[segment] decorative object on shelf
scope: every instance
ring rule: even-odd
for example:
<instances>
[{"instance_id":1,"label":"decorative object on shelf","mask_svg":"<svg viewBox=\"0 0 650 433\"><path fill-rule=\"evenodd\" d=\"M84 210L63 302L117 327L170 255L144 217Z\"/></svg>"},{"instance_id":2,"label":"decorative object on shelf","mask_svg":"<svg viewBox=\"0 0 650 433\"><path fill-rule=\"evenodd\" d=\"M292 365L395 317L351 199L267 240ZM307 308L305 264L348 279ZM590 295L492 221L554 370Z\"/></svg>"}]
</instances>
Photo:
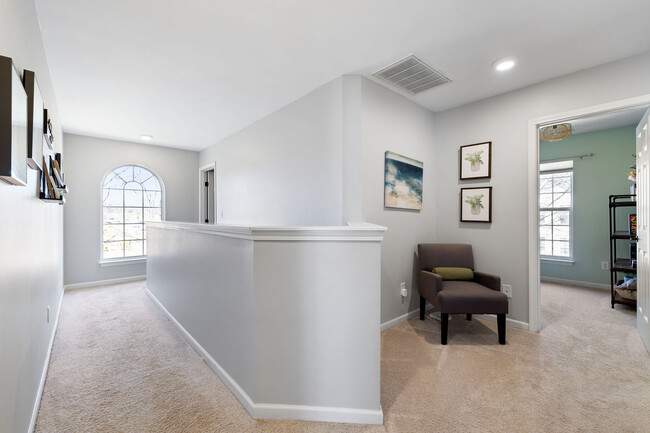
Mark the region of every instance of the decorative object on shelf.
<instances>
[{"instance_id":1,"label":"decorative object on shelf","mask_svg":"<svg viewBox=\"0 0 650 433\"><path fill-rule=\"evenodd\" d=\"M25 186L27 182L27 125L28 115L27 96L21 80L11 58L0 56L0 179L14 185Z\"/></svg>"},{"instance_id":2,"label":"decorative object on shelf","mask_svg":"<svg viewBox=\"0 0 650 433\"><path fill-rule=\"evenodd\" d=\"M474 187L472 188L461 188L461 222L481 222L492 223L492 187Z\"/></svg>"},{"instance_id":3,"label":"decorative object on shelf","mask_svg":"<svg viewBox=\"0 0 650 433\"><path fill-rule=\"evenodd\" d=\"M48 146L52 150L54 147L54 141L53 128L51 120L49 117L49 113L47 109L44 109L44 119L43 132L45 136L45 140Z\"/></svg>"},{"instance_id":4,"label":"decorative object on shelf","mask_svg":"<svg viewBox=\"0 0 650 433\"><path fill-rule=\"evenodd\" d=\"M544 141L553 142L559 141L568 137L572 135L572 127L570 123L563 123L540 128L540 139Z\"/></svg>"},{"instance_id":5,"label":"decorative object on shelf","mask_svg":"<svg viewBox=\"0 0 650 433\"><path fill-rule=\"evenodd\" d=\"M57 160L48 155L46 159L44 155L42 162L43 166L40 199L47 202L56 203L63 205L65 202L63 195L69 191L63 183L64 178ZM61 154L57 154L59 159Z\"/></svg>"},{"instance_id":6,"label":"decorative object on shelf","mask_svg":"<svg viewBox=\"0 0 650 433\"><path fill-rule=\"evenodd\" d=\"M636 236L637 234L637 217L635 213L633 214L629 214L628 218L629 224L629 232L631 236Z\"/></svg>"},{"instance_id":7,"label":"decorative object on shelf","mask_svg":"<svg viewBox=\"0 0 650 433\"><path fill-rule=\"evenodd\" d=\"M491 178L491 147L492 141L479 143L468 145L460 146L460 180Z\"/></svg>"},{"instance_id":8,"label":"decorative object on shelf","mask_svg":"<svg viewBox=\"0 0 650 433\"><path fill-rule=\"evenodd\" d=\"M384 206L390 208L394 208L414 210L422 210L423 172L423 163L414 159L388 151L385 154L385 179Z\"/></svg>"},{"instance_id":9,"label":"decorative object on shelf","mask_svg":"<svg viewBox=\"0 0 650 433\"><path fill-rule=\"evenodd\" d=\"M41 163L43 155L43 129L44 103L36 77L34 72L25 69L23 78L24 84L28 99L27 136L28 145L27 146L27 162L30 168L37 170L41 170Z\"/></svg>"}]
</instances>

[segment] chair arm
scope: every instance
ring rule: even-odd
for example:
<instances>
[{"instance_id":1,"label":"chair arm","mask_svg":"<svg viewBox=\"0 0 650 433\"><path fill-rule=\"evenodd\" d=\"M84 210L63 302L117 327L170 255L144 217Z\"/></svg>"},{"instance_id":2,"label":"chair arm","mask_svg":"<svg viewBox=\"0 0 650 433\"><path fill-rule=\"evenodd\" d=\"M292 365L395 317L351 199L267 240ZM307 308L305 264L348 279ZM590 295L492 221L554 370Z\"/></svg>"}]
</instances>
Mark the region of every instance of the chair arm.
<instances>
[{"instance_id":1,"label":"chair arm","mask_svg":"<svg viewBox=\"0 0 650 433\"><path fill-rule=\"evenodd\" d=\"M479 284L496 291L501 291L501 280L500 276L495 275L481 272L474 271L474 281Z\"/></svg>"},{"instance_id":2,"label":"chair arm","mask_svg":"<svg viewBox=\"0 0 650 433\"><path fill-rule=\"evenodd\" d=\"M422 270L419 272L418 283L418 288L420 295L427 299L431 304L436 305L436 298L437 294L442 288L442 277L439 275L432 272Z\"/></svg>"}]
</instances>

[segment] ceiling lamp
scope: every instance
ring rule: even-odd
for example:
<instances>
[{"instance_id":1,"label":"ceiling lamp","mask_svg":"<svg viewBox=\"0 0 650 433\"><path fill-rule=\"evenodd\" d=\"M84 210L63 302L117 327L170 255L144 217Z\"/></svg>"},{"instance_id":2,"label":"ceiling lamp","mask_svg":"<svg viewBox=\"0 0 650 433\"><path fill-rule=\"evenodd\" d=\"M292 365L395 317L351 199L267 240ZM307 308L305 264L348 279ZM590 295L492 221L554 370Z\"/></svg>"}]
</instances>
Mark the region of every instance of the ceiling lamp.
<instances>
[{"instance_id":1,"label":"ceiling lamp","mask_svg":"<svg viewBox=\"0 0 650 433\"><path fill-rule=\"evenodd\" d=\"M559 141L568 137L572 135L572 127L570 123L561 123L563 124L558 124L541 128L540 133L540 139L544 141L554 142Z\"/></svg>"},{"instance_id":2,"label":"ceiling lamp","mask_svg":"<svg viewBox=\"0 0 650 433\"><path fill-rule=\"evenodd\" d=\"M146 141L151 141L153 140L153 136L145 134L141 134L143 135L140 135L141 140Z\"/></svg>"},{"instance_id":3,"label":"ceiling lamp","mask_svg":"<svg viewBox=\"0 0 650 433\"><path fill-rule=\"evenodd\" d=\"M492 66L496 71L501 72L506 71L514 67L516 63L516 59L513 57L507 57L496 60L492 65Z\"/></svg>"}]
</instances>

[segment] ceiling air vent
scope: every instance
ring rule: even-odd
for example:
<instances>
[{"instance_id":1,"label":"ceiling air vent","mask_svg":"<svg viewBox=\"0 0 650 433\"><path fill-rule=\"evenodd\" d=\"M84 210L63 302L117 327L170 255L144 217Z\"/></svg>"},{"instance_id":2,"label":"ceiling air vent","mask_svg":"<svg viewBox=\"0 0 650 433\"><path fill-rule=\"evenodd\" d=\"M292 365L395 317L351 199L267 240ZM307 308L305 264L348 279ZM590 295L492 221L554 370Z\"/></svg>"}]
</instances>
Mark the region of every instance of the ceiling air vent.
<instances>
[{"instance_id":1,"label":"ceiling air vent","mask_svg":"<svg viewBox=\"0 0 650 433\"><path fill-rule=\"evenodd\" d=\"M395 86L409 93L414 95L452 81L441 73L432 68L413 55L409 56L378 71L372 75Z\"/></svg>"}]
</instances>

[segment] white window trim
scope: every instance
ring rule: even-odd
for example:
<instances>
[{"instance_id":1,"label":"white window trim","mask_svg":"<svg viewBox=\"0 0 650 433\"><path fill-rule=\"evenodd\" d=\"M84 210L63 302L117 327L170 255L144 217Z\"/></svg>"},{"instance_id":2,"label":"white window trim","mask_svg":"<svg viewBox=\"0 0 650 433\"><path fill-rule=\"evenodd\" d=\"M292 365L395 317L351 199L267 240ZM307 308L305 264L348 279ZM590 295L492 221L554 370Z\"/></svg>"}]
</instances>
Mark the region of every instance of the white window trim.
<instances>
[{"instance_id":1,"label":"white window trim","mask_svg":"<svg viewBox=\"0 0 650 433\"><path fill-rule=\"evenodd\" d=\"M137 256L103 259L103 253L103 188L106 177L116 169L125 166L133 166L140 167L150 172L156 177L160 184L161 188L161 221L166 221L166 192L164 182L157 172L150 168L142 164L130 163L124 163L113 167L104 174L99 186L99 220L100 224L99 237L99 257L98 264L103 267L108 266L131 265L131 264L146 263L146 255L141 256Z\"/></svg>"},{"instance_id":2,"label":"white window trim","mask_svg":"<svg viewBox=\"0 0 650 433\"><path fill-rule=\"evenodd\" d=\"M568 210L570 215L569 226L570 233L569 236L569 257L562 256L544 255L540 254L540 262L567 265L571 265L575 264L574 249L574 187L575 179L573 171L573 160L564 160L562 161L556 161L549 163L540 163L539 170L539 175L546 174L564 173L571 172L571 206L563 208L543 208L539 207L538 220L538 231L541 226L539 222L539 214L544 211L557 211ZM539 197L540 193L538 188L537 195L539 204ZM541 245L541 239L538 239L539 244Z\"/></svg>"}]
</instances>

